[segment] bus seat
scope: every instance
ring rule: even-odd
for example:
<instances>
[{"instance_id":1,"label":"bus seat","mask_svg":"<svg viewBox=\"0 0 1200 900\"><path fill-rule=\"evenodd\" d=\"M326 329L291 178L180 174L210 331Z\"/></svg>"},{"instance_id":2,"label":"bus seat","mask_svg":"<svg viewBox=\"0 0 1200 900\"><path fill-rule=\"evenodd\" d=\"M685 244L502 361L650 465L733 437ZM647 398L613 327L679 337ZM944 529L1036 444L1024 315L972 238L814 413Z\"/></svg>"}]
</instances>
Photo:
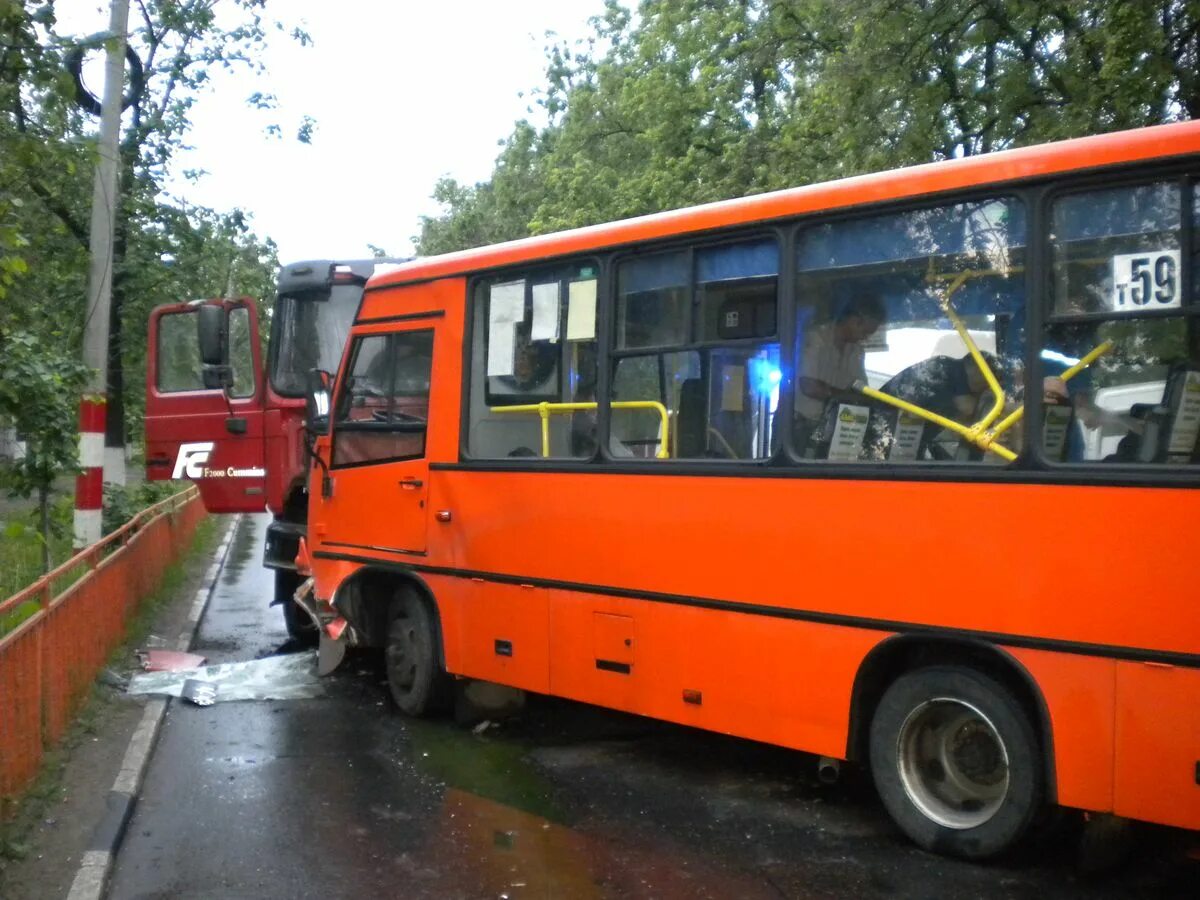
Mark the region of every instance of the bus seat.
<instances>
[{"instance_id":1,"label":"bus seat","mask_svg":"<svg viewBox=\"0 0 1200 900\"><path fill-rule=\"evenodd\" d=\"M1185 365L1175 365L1169 372L1162 401L1158 404L1133 404L1129 413L1132 418L1143 422L1142 433L1131 432L1121 439L1116 453L1109 456L1106 460L1151 463L1160 463L1168 461L1188 462L1196 458L1198 441L1195 434L1181 435L1188 448L1185 452L1170 453L1171 443L1181 436L1176 434L1176 427L1196 429L1187 418L1180 420L1180 412L1184 406L1189 384L1200 380L1200 371Z\"/></svg>"}]
</instances>

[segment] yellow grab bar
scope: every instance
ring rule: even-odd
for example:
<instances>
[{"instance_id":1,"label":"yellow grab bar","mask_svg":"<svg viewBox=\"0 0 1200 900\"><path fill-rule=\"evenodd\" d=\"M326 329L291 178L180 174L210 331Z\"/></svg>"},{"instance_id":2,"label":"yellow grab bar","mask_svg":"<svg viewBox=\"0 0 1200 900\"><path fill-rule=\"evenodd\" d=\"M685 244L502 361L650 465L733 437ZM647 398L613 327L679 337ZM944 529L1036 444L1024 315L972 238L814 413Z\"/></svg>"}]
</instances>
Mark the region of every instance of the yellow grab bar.
<instances>
[{"instance_id":1,"label":"yellow grab bar","mask_svg":"<svg viewBox=\"0 0 1200 900\"><path fill-rule=\"evenodd\" d=\"M982 438L975 430L975 426L965 426L953 420L944 417L916 405L867 386L863 386L858 389L866 396L910 413L956 433L982 449L989 450L1009 461L1016 460L1017 454L1003 446L989 441L985 444L981 442Z\"/></svg>"},{"instance_id":2,"label":"yellow grab bar","mask_svg":"<svg viewBox=\"0 0 1200 900\"><path fill-rule=\"evenodd\" d=\"M1017 459L1015 452L996 442L1001 435L1023 418L1024 404L1003 419L990 430L986 430L987 417L973 426L965 426L923 408L864 385L860 390L864 395L898 408L957 433L981 449L995 453L1008 461ZM1059 376L1064 381L1068 381L1093 363L1101 356L1111 351L1115 345L1112 340L1105 340Z\"/></svg>"},{"instance_id":3,"label":"yellow grab bar","mask_svg":"<svg viewBox=\"0 0 1200 900\"><path fill-rule=\"evenodd\" d=\"M595 410L599 406L596 401L558 403L542 402L530 404L491 407L491 412L508 413L537 413L541 420L542 458L550 457L550 443L549 424L550 416L557 413ZM662 427L662 438L656 457L661 459L669 457L668 447L670 430L668 413L664 405L657 401L616 401L609 403L612 409L650 409L658 412Z\"/></svg>"},{"instance_id":4,"label":"yellow grab bar","mask_svg":"<svg viewBox=\"0 0 1200 900\"><path fill-rule=\"evenodd\" d=\"M1112 350L1116 344L1109 338L1097 346L1073 365L1057 377L1064 381L1068 381L1089 366L1099 358ZM985 438L993 441L1021 420L1024 414L1025 406L1024 403L995 426Z\"/></svg>"}]
</instances>

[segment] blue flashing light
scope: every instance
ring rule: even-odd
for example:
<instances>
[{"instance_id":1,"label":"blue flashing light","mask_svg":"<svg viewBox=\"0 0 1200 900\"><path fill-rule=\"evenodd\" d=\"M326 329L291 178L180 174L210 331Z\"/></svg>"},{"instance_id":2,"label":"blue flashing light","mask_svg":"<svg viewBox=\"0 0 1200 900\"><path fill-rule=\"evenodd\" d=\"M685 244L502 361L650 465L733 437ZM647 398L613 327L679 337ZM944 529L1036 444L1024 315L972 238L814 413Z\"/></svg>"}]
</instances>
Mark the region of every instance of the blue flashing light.
<instances>
[{"instance_id":1,"label":"blue flashing light","mask_svg":"<svg viewBox=\"0 0 1200 900\"><path fill-rule=\"evenodd\" d=\"M772 360L760 357L749 360L750 377L753 389L756 393L769 395L776 391L782 380L782 372L779 366Z\"/></svg>"}]
</instances>

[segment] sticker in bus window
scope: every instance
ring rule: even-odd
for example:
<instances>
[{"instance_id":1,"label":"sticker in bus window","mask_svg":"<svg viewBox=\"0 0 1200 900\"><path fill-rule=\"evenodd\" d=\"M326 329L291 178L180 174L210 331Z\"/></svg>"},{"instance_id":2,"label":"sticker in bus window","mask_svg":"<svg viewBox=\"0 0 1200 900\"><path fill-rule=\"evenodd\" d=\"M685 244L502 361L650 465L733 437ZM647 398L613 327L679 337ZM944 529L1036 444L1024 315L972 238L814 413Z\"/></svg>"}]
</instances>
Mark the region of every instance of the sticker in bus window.
<instances>
[{"instance_id":1,"label":"sticker in bus window","mask_svg":"<svg viewBox=\"0 0 1200 900\"><path fill-rule=\"evenodd\" d=\"M1112 289L1110 297L1111 311L1118 313L1134 313L1149 309L1162 309L1177 308L1181 307L1181 293L1179 289L1180 265L1180 253L1178 249L1161 249L1128 254L1120 254L1112 256Z\"/></svg>"},{"instance_id":2,"label":"sticker in bus window","mask_svg":"<svg viewBox=\"0 0 1200 900\"><path fill-rule=\"evenodd\" d=\"M557 342L559 335L559 284L555 282L546 284L533 284L532 289L532 323L531 340L536 342L541 341Z\"/></svg>"},{"instance_id":3,"label":"sticker in bus window","mask_svg":"<svg viewBox=\"0 0 1200 900\"><path fill-rule=\"evenodd\" d=\"M728 412L744 412L745 369L740 365L728 365L723 367L722 376L722 393L721 410Z\"/></svg>"},{"instance_id":4,"label":"sticker in bus window","mask_svg":"<svg viewBox=\"0 0 1200 900\"><path fill-rule=\"evenodd\" d=\"M1179 456L1183 458L1179 461L1189 461L1195 449L1200 432L1200 372L1188 370L1186 375L1168 446L1168 456Z\"/></svg>"},{"instance_id":5,"label":"sticker in bus window","mask_svg":"<svg viewBox=\"0 0 1200 900\"><path fill-rule=\"evenodd\" d=\"M1046 456L1051 459L1061 460L1068 436L1068 429L1071 421L1072 413L1070 406L1056 405L1049 405L1045 409L1043 432L1043 451Z\"/></svg>"},{"instance_id":6,"label":"sticker in bus window","mask_svg":"<svg viewBox=\"0 0 1200 900\"><path fill-rule=\"evenodd\" d=\"M859 459L862 449L869 417L869 407L842 403L837 409L835 425L827 459L839 461L851 461Z\"/></svg>"},{"instance_id":7,"label":"sticker in bus window","mask_svg":"<svg viewBox=\"0 0 1200 900\"><path fill-rule=\"evenodd\" d=\"M595 279L570 282L568 298L567 333L566 337L567 341L590 340L595 339L597 290L597 283Z\"/></svg>"},{"instance_id":8,"label":"sticker in bus window","mask_svg":"<svg viewBox=\"0 0 1200 900\"><path fill-rule=\"evenodd\" d=\"M891 450L887 458L892 461L915 461L917 456L925 424L925 420L920 417L905 411L898 411L895 433Z\"/></svg>"}]
</instances>

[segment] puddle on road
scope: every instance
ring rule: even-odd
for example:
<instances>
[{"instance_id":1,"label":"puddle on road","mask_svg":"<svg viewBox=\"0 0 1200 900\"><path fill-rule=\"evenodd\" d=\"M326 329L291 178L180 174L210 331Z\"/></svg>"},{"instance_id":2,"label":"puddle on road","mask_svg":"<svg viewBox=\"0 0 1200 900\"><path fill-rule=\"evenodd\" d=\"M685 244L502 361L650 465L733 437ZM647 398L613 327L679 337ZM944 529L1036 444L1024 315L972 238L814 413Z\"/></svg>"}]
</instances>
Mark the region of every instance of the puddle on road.
<instances>
[{"instance_id":1,"label":"puddle on road","mask_svg":"<svg viewBox=\"0 0 1200 900\"><path fill-rule=\"evenodd\" d=\"M140 673L131 678L127 692L131 694L158 694L179 697L183 695L186 681L216 685L215 702L242 700L286 700L313 699L326 695L326 684L317 676L316 651L267 658L168 672Z\"/></svg>"},{"instance_id":2,"label":"puddle on road","mask_svg":"<svg viewBox=\"0 0 1200 900\"><path fill-rule=\"evenodd\" d=\"M644 822L618 825L564 797L528 755L531 748L519 737L482 738L442 722L405 721L412 763L418 771L432 776L445 785L436 809L420 813L412 827L423 835L419 846L394 861L422 887L416 896L570 897L577 898L620 896L778 898L778 893L764 878L712 855L692 850L675 840L657 838ZM410 817L404 810L376 802L368 809L382 823Z\"/></svg>"}]
</instances>

